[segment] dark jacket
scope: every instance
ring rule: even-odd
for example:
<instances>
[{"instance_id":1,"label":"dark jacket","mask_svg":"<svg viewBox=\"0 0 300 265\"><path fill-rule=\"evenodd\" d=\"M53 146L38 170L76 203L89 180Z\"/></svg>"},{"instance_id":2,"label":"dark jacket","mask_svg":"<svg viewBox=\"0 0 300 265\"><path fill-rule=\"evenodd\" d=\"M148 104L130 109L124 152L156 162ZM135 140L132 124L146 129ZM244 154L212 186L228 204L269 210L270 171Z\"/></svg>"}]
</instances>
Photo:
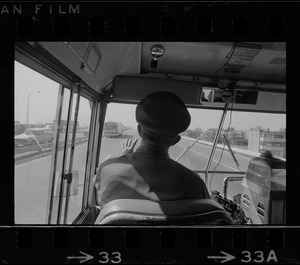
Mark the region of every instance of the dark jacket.
<instances>
[{"instance_id":1,"label":"dark jacket","mask_svg":"<svg viewBox=\"0 0 300 265\"><path fill-rule=\"evenodd\" d=\"M209 194L204 182L199 175L177 162L171 159L167 153L162 152L159 148L146 146L141 146L133 153L104 161L101 166L95 180L95 185L97 192L98 205L103 205L112 200L119 199L146 199L156 201L169 201L190 199L203 198L210 198Z\"/></svg>"}]
</instances>

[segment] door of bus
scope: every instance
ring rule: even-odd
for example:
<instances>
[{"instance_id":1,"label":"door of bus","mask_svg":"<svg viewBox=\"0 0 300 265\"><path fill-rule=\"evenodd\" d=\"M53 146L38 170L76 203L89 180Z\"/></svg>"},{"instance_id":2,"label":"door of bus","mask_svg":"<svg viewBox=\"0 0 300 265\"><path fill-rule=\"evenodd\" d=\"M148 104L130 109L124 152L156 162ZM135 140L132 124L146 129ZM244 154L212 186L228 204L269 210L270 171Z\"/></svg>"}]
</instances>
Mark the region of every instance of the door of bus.
<instances>
[{"instance_id":1,"label":"door of bus","mask_svg":"<svg viewBox=\"0 0 300 265\"><path fill-rule=\"evenodd\" d=\"M60 96L58 100L57 110L55 122L55 135L53 145L49 188L46 223L51 224L70 224L79 214L84 208L86 197L85 187L88 180L87 176L91 169L91 159L89 156L93 153L89 152L91 143L87 137L90 135L86 133L86 128L84 132L77 126L81 124L77 121L84 116L86 120L89 120L89 129L94 119L94 110L96 106L95 102L87 99L81 95L81 88L79 84L77 91L69 90L64 87L60 87ZM62 132L60 124L61 120L67 120L66 129Z\"/></svg>"},{"instance_id":2,"label":"door of bus","mask_svg":"<svg viewBox=\"0 0 300 265\"><path fill-rule=\"evenodd\" d=\"M15 65L15 107L16 117L19 117L25 106L30 111L29 124L51 129L53 141L39 145L15 147L15 224L71 224L87 205L88 196L89 176L92 176L95 170L92 166L97 153L92 151L97 147L97 138L94 134L95 126L100 126L96 121L97 112L100 112L96 94L91 92L85 83L76 83L75 79L69 79L51 68L44 67L42 63L33 59L36 53L31 58L24 53L22 49L17 49ZM24 95L28 97L27 105L23 105ZM50 128L46 124L52 124ZM28 100L31 95L31 101Z\"/></svg>"}]
</instances>

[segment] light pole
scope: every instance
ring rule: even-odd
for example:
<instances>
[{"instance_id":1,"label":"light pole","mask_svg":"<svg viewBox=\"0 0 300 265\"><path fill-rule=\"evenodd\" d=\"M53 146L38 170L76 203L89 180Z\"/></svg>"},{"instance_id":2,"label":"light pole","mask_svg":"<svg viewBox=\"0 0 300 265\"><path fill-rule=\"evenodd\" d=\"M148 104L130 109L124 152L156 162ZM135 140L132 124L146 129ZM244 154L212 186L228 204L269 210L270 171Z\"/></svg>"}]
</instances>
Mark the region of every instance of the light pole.
<instances>
[{"instance_id":1,"label":"light pole","mask_svg":"<svg viewBox=\"0 0 300 265\"><path fill-rule=\"evenodd\" d=\"M18 121L20 121L20 116L28 113L19 113L18 116Z\"/></svg>"},{"instance_id":2,"label":"light pole","mask_svg":"<svg viewBox=\"0 0 300 265\"><path fill-rule=\"evenodd\" d=\"M36 92L39 93L41 92L39 91L32 91L34 92L30 92L28 93L27 108L27 123L28 125L29 117L29 104L30 96L31 94Z\"/></svg>"}]
</instances>

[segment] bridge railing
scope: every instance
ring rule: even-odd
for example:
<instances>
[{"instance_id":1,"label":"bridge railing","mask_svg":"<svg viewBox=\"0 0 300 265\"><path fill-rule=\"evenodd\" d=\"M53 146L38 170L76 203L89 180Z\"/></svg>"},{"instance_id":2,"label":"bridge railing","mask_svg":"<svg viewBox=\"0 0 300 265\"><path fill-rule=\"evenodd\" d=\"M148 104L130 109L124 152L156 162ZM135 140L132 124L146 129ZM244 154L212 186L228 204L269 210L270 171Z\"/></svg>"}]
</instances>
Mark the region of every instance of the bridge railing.
<instances>
[{"instance_id":1,"label":"bridge railing","mask_svg":"<svg viewBox=\"0 0 300 265\"><path fill-rule=\"evenodd\" d=\"M40 157L48 155L51 153L53 147L51 142L51 144L44 144L40 145L28 146L21 147L15 150L15 163L18 162L23 161L27 159L31 159L33 157ZM83 136L85 137L79 137L75 139L75 145L87 142L88 140L88 136ZM64 145L63 141L60 141L58 150L61 151ZM69 141L68 145L70 148L71 143Z\"/></svg>"},{"instance_id":2,"label":"bridge railing","mask_svg":"<svg viewBox=\"0 0 300 265\"><path fill-rule=\"evenodd\" d=\"M246 156L251 157L251 158L260 156L260 154L259 152L255 152L238 148L234 147L231 147L231 148L234 153ZM212 146L213 144L213 143L201 140L198 140L198 143L201 144L209 146ZM225 144L225 147L224 144L217 144L217 148L220 149L228 150L228 148ZM184 137L180 137L182 138L191 141L195 141L195 139L194 138ZM282 158L279 159L286 161L286 159Z\"/></svg>"}]
</instances>

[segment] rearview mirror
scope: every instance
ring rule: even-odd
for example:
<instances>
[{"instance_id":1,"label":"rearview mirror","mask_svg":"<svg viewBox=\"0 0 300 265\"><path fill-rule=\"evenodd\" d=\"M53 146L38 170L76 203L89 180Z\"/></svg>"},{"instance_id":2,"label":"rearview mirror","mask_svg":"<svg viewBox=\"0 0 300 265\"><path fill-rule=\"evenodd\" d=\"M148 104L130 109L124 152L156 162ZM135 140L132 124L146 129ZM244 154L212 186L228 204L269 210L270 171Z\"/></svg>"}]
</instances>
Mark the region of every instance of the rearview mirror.
<instances>
[{"instance_id":1,"label":"rearview mirror","mask_svg":"<svg viewBox=\"0 0 300 265\"><path fill-rule=\"evenodd\" d=\"M233 93L231 91L219 90L211 90L209 94L208 95L208 99L206 99L210 102L230 102L242 104L253 104L255 105L257 103L258 91L246 91L234 90Z\"/></svg>"}]
</instances>

